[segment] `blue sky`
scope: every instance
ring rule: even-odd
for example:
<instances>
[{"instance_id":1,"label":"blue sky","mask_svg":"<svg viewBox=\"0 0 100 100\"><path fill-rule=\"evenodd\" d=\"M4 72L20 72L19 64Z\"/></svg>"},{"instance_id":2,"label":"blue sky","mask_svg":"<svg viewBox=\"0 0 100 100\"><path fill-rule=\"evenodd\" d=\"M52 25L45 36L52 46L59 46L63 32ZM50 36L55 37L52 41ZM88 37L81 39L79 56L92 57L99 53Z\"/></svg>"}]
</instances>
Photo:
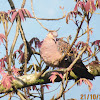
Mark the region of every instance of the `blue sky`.
<instances>
[{"instance_id":1,"label":"blue sky","mask_svg":"<svg viewBox=\"0 0 100 100\"><path fill-rule=\"evenodd\" d=\"M33 0L34 6L34 10L37 17L44 18L58 18L63 16L62 10L58 7L60 6L64 7L64 11L66 11L66 14L74 9L75 4L74 0ZM74 37L76 33L76 27L71 20L67 25L65 19L61 19L63 20L55 21L41 21L41 22L46 28L54 30L59 28L60 26L60 30L58 31L59 37L66 37L70 35L74 38ZM41 27L36 21L35 19L27 19L26 21L22 22L22 23L27 40L29 40L33 37L37 37L41 40L43 40L48 32ZM100 78L98 77L96 77L94 81L91 81L93 85L93 89L89 93L88 86L83 83L81 86L75 86L69 91L65 94L66 98L77 98L75 99L80 100L81 94L99 94L100 92L100 85L99 87L100 82ZM100 15L98 15L94 14L91 20L90 25L93 29L93 34L91 36L90 42L94 41L95 40L99 40L100 38L100 33L99 29L100 25ZM7 11L11 8L10 7L8 3L7 0L1 0L0 5L0 11ZM11 30L9 37L9 49L13 40L16 29L16 23L14 23L14 25L12 29ZM57 89L57 90L51 93L49 93L45 94L45 100L49 100L54 94L56 97L58 92L59 94L59 90L60 88ZM20 8L22 1L23 0L13 0L14 4L15 4L16 8ZM26 0L26 3L25 8L27 8L31 13L32 15L31 6L30 0ZM51 84L50 84L52 87L51 86L49 92L50 91L53 90L58 87L60 83L55 83L53 85ZM19 36L15 49L16 50L19 46L20 43L22 43L21 37ZM1 46L1 51L0 49L1 54L0 58L4 56L5 53L2 44ZM0 25L0 33L4 33L4 31L1 23ZM69 81L68 86L68 88L75 82L73 81ZM79 40L86 40L86 37L84 37ZM83 28L85 28L87 27L85 23L83 26ZM8 97L1 99L2 100L6 100L7 98ZM100 10L95 11L100 13ZM48 91L46 88L45 92L47 92ZM14 100L17 100L15 97Z\"/></svg>"}]
</instances>

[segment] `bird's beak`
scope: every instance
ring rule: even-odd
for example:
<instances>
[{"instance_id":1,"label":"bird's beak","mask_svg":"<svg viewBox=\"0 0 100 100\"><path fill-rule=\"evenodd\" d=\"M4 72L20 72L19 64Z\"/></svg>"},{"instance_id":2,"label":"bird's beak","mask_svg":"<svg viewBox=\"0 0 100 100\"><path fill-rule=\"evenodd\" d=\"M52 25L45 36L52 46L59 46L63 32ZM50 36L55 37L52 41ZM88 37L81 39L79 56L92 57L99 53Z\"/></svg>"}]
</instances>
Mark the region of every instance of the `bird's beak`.
<instances>
[{"instance_id":1,"label":"bird's beak","mask_svg":"<svg viewBox=\"0 0 100 100\"><path fill-rule=\"evenodd\" d=\"M56 37L53 38L53 39L55 42L56 44Z\"/></svg>"}]
</instances>

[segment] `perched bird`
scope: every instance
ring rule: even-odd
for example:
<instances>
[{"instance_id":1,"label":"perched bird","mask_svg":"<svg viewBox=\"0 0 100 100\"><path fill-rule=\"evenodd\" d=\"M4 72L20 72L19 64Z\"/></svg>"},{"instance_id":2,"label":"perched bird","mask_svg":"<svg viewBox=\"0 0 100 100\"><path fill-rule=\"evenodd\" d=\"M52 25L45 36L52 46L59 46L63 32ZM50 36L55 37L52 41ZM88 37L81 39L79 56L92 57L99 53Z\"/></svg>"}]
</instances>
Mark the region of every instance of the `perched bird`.
<instances>
[{"instance_id":1,"label":"perched bird","mask_svg":"<svg viewBox=\"0 0 100 100\"><path fill-rule=\"evenodd\" d=\"M40 54L44 61L48 66L57 67L59 64L59 60L61 59L62 55L58 50L57 44L56 43L56 39L58 35L57 32L51 32L49 33L48 33L47 37L44 39L40 49Z\"/></svg>"},{"instance_id":2,"label":"perched bird","mask_svg":"<svg viewBox=\"0 0 100 100\"><path fill-rule=\"evenodd\" d=\"M65 41L61 38L57 38L58 35L57 32L49 32L46 38L44 39L40 49L40 54L44 61L48 66L63 68L65 68L69 67L71 63L75 60L76 56L75 52L74 51L73 49L70 53L70 55L66 54L69 46L71 45ZM74 73L78 78L78 79L80 78L84 78L91 79L91 81L94 77L93 75L88 72L88 70L83 63L81 59L79 59L74 65L72 68L72 70ZM63 59L64 54L65 56Z\"/></svg>"}]
</instances>

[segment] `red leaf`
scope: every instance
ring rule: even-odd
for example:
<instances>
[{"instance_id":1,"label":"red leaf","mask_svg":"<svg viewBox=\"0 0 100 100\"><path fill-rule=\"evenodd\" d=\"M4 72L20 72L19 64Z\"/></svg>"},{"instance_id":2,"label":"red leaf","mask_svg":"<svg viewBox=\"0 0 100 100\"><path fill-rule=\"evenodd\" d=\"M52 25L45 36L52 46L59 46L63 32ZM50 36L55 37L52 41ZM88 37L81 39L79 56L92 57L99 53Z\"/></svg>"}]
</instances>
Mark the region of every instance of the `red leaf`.
<instances>
[{"instance_id":1,"label":"red leaf","mask_svg":"<svg viewBox=\"0 0 100 100\"><path fill-rule=\"evenodd\" d=\"M87 44L82 41L79 41L76 45L76 47L79 49L81 47L87 46L85 45Z\"/></svg>"},{"instance_id":2,"label":"red leaf","mask_svg":"<svg viewBox=\"0 0 100 100\"><path fill-rule=\"evenodd\" d=\"M24 43L22 43L19 48L19 50L23 50L22 49L24 45Z\"/></svg>"},{"instance_id":3,"label":"red leaf","mask_svg":"<svg viewBox=\"0 0 100 100\"><path fill-rule=\"evenodd\" d=\"M49 91L49 87L52 87L49 85L42 85L41 89L42 88L46 87Z\"/></svg>"},{"instance_id":4,"label":"red leaf","mask_svg":"<svg viewBox=\"0 0 100 100\"><path fill-rule=\"evenodd\" d=\"M23 63L25 59L24 60L24 55L23 51L19 50L17 50L13 53L19 52L19 57L18 55L19 61L19 62Z\"/></svg>"},{"instance_id":5,"label":"red leaf","mask_svg":"<svg viewBox=\"0 0 100 100\"><path fill-rule=\"evenodd\" d=\"M17 14L16 10L12 15L11 20L11 22L13 22L17 15Z\"/></svg>"},{"instance_id":6,"label":"red leaf","mask_svg":"<svg viewBox=\"0 0 100 100\"><path fill-rule=\"evenodd\" d=\"M97 40L93 42L92 45L96 45L100 46L100 40Z\"/></svg>"},{"instance_id":7,"label":"red leaf","mask_svg":"<svg viewBox=\"0 0 100 100\"><path fill-rule=\"evenodd\" d=\"M46 85L46 87L49 91L49 87L52 87L50 85Z\"/></svg>"},{"instance_id":8,"label":"red leaf","mask_svg":"<svg viewBox=\"0 0 100 100\"><path fill-rule=\"evenodd\" d=\"M20 17L24 22L24 16L21 9L18 10L18 12Z\"/></svg>"},{"instance_id":9,"label":"red leaf","mask_svg":"<svg viewBox=\"0 0 100 100\"><path fill-rule=\"evenodd\" d=\"M43 42L44 41L42 41L38 43L38 48L40 48Z\"/></svg>"},{"instance_id":10,"label":"red leaf","mask_svg":"<svg viewBox=\"0 0 100 100\"><path fill-rule=\"evenodd\" d=\"M24 54L20 49L20 55L18 56L19 60L19 62L23 63L24 59Z\"/></svg>"},{"instance_id":11,"label":"red leaf","mask_svg":"<svg viewBox=\"0 0 100 100\"><path fill-rule=\"evenodd\" d=\"M7 60L5 56L4 58L0 59L0 66L1 68L5 67L5 63Z\"/></svg>"},{"instance_id":12,"label":"red leaf","mask_svg":"<svg viewBox=\"0 0 100 100\"><path fill-rule=\"evenodd\" d=\"M81 48L87 45L85 44L87 43L82 42L84 41L80 41L76 44L76 48L80 49ZM88 51L89 55L92 53L91 47L88 45L86 51Z\"/></svg>"},{"instance_id":13,"label":"red leaf","mask_svg":"<svg viewBox=\"0 0 100 100\"><path fill-rule=\"evenodd\" d=\"M36 88L35 84L33 87L33 90L37 89Z\"/></svg>"},{"instance_id":14,"label":"red leaf","mask_svg":"<svg viewBox=\"0 0 100 100\"><path fill-rule=\"evenodd\" d=\"M92 45L93 47L93 45L97 45L100 51L100 40L97 40L93 42Z\"/></svg>"},{"instance_id":15,"label":"red leaf","mask_svg":"<svg viewBox=\"0 0 100 100\"><path fill-rule=\"evenodd\" d=\"M37 48L38 47L39 49L43 41L39 42L41 41L37 38L32 38L29 42L29 43L31 47L34 42L35 44L35 48Z\"/></svg>"}]
</instances>

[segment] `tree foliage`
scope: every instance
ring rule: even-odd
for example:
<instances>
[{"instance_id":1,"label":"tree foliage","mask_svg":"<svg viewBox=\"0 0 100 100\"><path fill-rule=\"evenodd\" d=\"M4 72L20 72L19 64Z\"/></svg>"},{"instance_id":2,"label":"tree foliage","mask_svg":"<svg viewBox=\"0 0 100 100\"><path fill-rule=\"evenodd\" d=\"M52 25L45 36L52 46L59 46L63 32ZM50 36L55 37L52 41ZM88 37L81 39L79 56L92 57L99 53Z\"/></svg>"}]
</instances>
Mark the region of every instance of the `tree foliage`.
<instances>
[{"instance_id":1,"label":"tree foliage","mask_svg":"<svg viewBox=\"0 0 100 100\"><path fill-rule=\"evenodd\" d=\"M94 56L95 60L88 64L86 66L91 74L93 74L96 78L96 76L100 76L100 67L99 60L97 56L100 50L100 40L96 40L91 43L93 44L90 44L90 35L93 34L92 27L90 27L91 18L92 18L95 13L96 10L100 8L100 0L78 0L72 1L76 3L74 8L72 9L74 10L67 13L64 11L64 7L60 7L61 11L62 10L63 14L61 18L50 19L42 18L38 18L35 14L33 6L33 1L31 0L31 4L30 5L32 12L25 8L24 7L26 3L26 0L23 0L23 2L20 9L15 8L15 6L12 0L8 0L11 10L8 10L8 12L1 11L0 14L0 21L3 25L4 31L4 33L0 33L0 44L3 44L6 52L4 57L0 58L0 73L2 77L1 79L0 88L0 93L4 95L0 97L2 97L8 95L8 93L11 99L15 93L16 94L23 100L32 100L32 98L39 98L42 100L44 99L44 88L45 86L48 90L50 86L48 83L61 82L61 90L58 96L57 97L53 96L52 95L51 100L56 100L62 97L64 98L64 94L68 91L76 84L80 83L81 86L82 82L86 83L89 87L90 91L92 87L92 83L89 80L85 79L81 79L75 82L72 87L70 87L67 91L66 89L68 82L68 80L76 79L77 77L72 71L71 69L78 59L81 58L81 60L84 54L86 58L82 60L85 62L89 62L87 61L91 60ZM71 49L75 48L74 49L78 55L77 57L68 68L63 69L55 68L50 68L53 70L48 70L50 66L46 66L41 58L39 50L43 41L40 41L38 37L33 37L28 41L25 36L25 32L23 28L22 22L24 22L28 19L35 19L40 25L43 29L49 32L58 31L59 31L59 29L55 30L51 30L45 27L41 22L41 20L54 21L65 19L66 19L66 24L69 24L71 20L76 26L77 27L76 34L73 41L71 41L71 37L72 33L69 37L65 37L69 43L70 42L72 43L68 49L67 53L69 53ZM16 31L14 39L12 44L9 44L8 37L10 33L14 23L16 23ZM17 40L19 36L20 33L23 43L19 44L19 48L18 49L14 51L14 48ZM77 42L77 40L85 35L86 37L87 41L81 41ZM32 64L29 64L30 60L32 56L33 56L37 63L36 65L34 61L32 61ZM86 23L87 27L86 30L82 28L83 23ZM32 93L35 89L38 93L38 97L37 95L33 95ZM19 62L18 66L15 66L16 61L20 61ZM9 45L11 46L10 50L8 46ZM40 85L40 88L37 87L37 85ZM11 26L9 24L10 22Z\"/></svg>"}]
</instances>

